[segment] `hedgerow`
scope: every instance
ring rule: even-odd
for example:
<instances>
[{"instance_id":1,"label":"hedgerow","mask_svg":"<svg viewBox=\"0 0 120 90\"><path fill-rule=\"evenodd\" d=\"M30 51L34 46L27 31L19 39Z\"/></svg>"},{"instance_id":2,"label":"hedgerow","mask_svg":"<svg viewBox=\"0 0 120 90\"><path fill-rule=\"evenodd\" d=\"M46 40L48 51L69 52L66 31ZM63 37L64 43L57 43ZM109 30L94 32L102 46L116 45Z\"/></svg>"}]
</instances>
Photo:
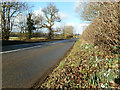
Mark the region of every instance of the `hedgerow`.
<instances>
[{"instance_id":1,"label":"hedgerow","mask_svg":"<svg viewBox=\"0 0 120 90\"><path fill-rule=\"evenodd\" d=\"M119 47L120 43L120 20L119 22L120 18L120 4L119 4L120 2L108 2L104 5L103 3L103 10L99 11L100 13L97 18L94 19L91 23L86 29L81 36L81 38L88 42L92 44L97 45L107 50L111 51L115 51L116 48L117 52L119 48L120 50L120 45Z\"/></svg>"}]
</instances>

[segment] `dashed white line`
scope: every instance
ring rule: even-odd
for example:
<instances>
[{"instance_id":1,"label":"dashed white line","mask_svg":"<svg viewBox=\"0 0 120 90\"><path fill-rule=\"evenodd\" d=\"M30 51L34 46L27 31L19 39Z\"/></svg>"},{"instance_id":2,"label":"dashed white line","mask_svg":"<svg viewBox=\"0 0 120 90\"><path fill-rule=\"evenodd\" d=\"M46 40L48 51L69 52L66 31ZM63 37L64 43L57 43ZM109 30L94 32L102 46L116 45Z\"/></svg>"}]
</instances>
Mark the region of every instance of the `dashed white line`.
<instances>
[{"instance_id":1,"label":"dashed white line","mask_svg":"<svg viewBox=\"0 0 120 90\"><path fill-rule=\"evenodd\" d=\"M25 50L37 47L41 47L40 44L39 46L35 46L27 48L24 48L13 50L1 52L0 53L1 54L9 53L19 51Z\"/></svg>"}]
</instances>

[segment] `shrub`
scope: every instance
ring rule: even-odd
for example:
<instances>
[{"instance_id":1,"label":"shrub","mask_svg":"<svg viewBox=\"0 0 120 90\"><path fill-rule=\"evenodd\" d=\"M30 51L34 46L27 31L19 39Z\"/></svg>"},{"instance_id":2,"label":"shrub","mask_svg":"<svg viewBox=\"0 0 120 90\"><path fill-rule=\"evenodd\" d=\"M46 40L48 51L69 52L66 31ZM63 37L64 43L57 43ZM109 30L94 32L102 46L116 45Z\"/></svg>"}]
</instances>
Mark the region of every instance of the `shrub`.
<instances>
[{"instance_id":1,"label":"shrub","mask_svg":"<svg viewBox=\"0 0 120 90\"><path fill-rule=\"evenodd\" d=\"M104 9L100 11L100 13L97 18L95 18L92 22L86 29L81 36L81 38L82 38L88 42L93 44L96 45L100 46L106 49L108 49L109 48L112 52L116 46L117 50L116 48L117 51L120 47L119 48L120 42L120 20L119 22L120 18L120 11L119 7L120 8L119 4L120 2L107 2L104 6L103 4L104 8L103 6Z\"/></svg>"}]
</instances>

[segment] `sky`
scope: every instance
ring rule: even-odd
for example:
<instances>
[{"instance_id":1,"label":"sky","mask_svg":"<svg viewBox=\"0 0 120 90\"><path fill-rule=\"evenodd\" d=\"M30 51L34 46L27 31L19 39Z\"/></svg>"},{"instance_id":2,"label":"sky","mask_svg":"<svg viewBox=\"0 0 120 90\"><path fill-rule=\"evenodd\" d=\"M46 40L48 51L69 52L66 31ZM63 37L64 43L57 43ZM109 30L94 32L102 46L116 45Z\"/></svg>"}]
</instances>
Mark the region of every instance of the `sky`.
<instances>
[{"instance_id":1,"label":"sky","mask_svg":"<svg viewBox=\"0 0 120 90\"><path fill-rule=\"evenodd\" d=\"M75 12L76 8L79 4L80 3L76 2L72 1L73 2L52 2L56 7L58 9L59 9L58 15L59 14L61 18L62 19L60 23L55 23L54 28L59 27L64 25L68 25L68 26L70 25L74 27L74 34L82 34L83 30L85 30L85 29L89 24L90 22L85 21L81 18L79 14ZM37 15L39 14L43 14L42 11L43 8L47 7L47 6L50 2L27 2L28 4L28 6L30 6L29 10L30 14L31 12ZM23 14L19 15L15 18L16 23L17 22L21 22L22 18L21 20L22 17L20 16ZM47 33L49 31L45 29L42 31ZM26 18L26 19L24 19L25 21L27 18L26 16L22 16Z\"/></svg>"},{"instance_id":2,"label":"sky","mask_svg":"<svg viewBox=\"0 0 120 90\"><path fill-rule=\"evenodd\" d=\"M56 6L59 10L59 15L61 16L62 20L60 23L57 23L53 26L56 27L64 24L67 25L72 25L74 28L74 33L77 34L82 34L83 31L88 24L89 23L85 21L78 15L79 14L75 12L75 9L78 4L79 3L73 2L52 2L55 6L56 4ZM33 12L37 14L42 13L42 8L44 8L51 2L30 2L28 3L31 7L32 5L31 12Z\"/></svg>"}]
</instances>

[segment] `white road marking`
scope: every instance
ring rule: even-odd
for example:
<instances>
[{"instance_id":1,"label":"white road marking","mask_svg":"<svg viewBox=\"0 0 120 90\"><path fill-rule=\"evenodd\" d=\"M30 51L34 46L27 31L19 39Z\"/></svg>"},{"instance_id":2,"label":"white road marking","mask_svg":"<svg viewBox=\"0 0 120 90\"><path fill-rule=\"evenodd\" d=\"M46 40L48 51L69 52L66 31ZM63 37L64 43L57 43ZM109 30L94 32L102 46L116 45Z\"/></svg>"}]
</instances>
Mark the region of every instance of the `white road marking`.
<instances>
[{"instance_id":1,"label":"white road marking","mask_svg":"<svg viewBox=\"0 0 120 90\"><path fill-rule=\"evenodd\" d=\"M50 43L53 44L57 44L62 42L53 42L55 43Z\"/></svg>"},{"instance_id":2,"label":"white road marking","mask_svg":"<svg viewBox=\"0 0 120 90\"><path fill-rule=\"evenodd\" d=\"M50 43L53 44L57 44L55 43Z\"/></svg>"},{"instance_id":3,"label":"white road marking","mask_svg":"<svg viewBox=\"0 0 120 90\"><path fill-rule=\"evenodd\" d=\"M13 50L1 52L0 53L1 54L9 53L19 51L25 50L37 47L41 47L41 45L37 46L35 46L27 48L24 48Z\"/></svg>"}]
</instances>

